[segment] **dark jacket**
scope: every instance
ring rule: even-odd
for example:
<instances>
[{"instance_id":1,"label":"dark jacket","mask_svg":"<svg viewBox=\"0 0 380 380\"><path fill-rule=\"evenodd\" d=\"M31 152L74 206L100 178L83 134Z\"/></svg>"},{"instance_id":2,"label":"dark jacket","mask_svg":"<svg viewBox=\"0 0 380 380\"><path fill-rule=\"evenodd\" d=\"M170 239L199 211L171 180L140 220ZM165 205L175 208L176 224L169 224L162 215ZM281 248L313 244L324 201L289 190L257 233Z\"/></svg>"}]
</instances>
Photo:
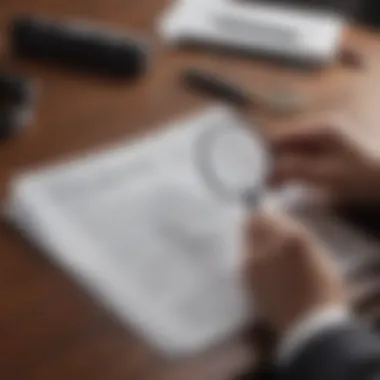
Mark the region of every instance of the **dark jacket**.
<instances>
[{"instance_id":1,"label":"dark jacket","mask_svg":"<svg viewBox=\"0 0 380 380\"><path fill-rule=\"evenodd\" d=\"M369 380L380 380L380 336L370 329L364 326L354 325L349 326L344 326L327 331L314 338L303 347L300 352L287 367L278 368L274 377L277 380Z\"/></svg>"}]
</instances>

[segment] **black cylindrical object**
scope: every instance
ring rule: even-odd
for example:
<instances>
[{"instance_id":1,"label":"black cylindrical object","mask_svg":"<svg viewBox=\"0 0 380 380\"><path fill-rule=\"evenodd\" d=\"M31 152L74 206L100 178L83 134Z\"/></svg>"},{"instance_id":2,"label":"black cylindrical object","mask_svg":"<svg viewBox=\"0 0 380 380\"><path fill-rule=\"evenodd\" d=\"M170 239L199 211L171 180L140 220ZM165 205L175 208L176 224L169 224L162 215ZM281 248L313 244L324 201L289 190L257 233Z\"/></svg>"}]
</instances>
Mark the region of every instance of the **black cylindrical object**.
<instances>
[{"instance_id":1,"label":"black cylindrical object","mask_svg":"<svg viewBox=\"0 0 380 380\"><path fill-rule=\"evenodd\" d=\"M8 75L4 74L0 74L0 105L4 105L4 103L10 104L18 106L23 106L28 103L33 99L35 89L31 82L23 78Z\"/></svg>"},{"instance_id":2,"label":"black cylindrical object","mask_svg":"<svg viewBox=\"0 0 380 380\"><path fill-rule=\"evenodd\" d=\"M194 90L218 100L224 101L234 105L243 107L251 105L253 102L248 92L235 84L215 74L200 69L192 68L188 68L182 75L182 80L189 89Z\"/></svg>"},{"instance_id":3,"label":"black cylindrical object","mask_svg":"<svg viewBox=\"0 0 380 380\"><path fill-rule=\"evenodd\" d=\"M11 41L14 52L22 57L49 61L107 75L120 77L135 78L146 71L148 57L146 45L140 40L135 37L130 37L99 28L88 27L82 24L69 22L63 23L37 18L24 17L13 21L11 28Z\"/></svg>"},{"instance_id":4,"label":"black cylindrical object","mask_svg":"<svg viewBox=\"0 0 380 380\"><path fill-rule=\"evenodd\" d=\"M28 120L24 115L24 110L14 107L7 109L0 109L0 142L8 139L18 134L25 126Z\"/></svg>"},{"instance_id":5,"label":"black cylindrical object","mask_svg":"<svg viewBox=\"0 0 380 380\"><path fill-rule=\"evenodd\" d=\"M29 123L34 113L36 93L36 87L32 81L23 78L0 74L0 142L22 131Z\"/></svg>"}]
</instances>

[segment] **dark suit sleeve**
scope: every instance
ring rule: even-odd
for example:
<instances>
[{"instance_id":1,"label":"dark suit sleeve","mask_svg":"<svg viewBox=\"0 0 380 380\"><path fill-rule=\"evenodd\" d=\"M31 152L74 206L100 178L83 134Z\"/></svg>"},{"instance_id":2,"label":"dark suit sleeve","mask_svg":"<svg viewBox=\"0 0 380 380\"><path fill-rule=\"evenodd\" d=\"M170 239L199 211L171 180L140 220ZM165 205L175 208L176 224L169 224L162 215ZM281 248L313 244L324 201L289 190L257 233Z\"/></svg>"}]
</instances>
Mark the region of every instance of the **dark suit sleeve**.
<instances>
[{"instance_id":1,"label":"dark suit sleeve","mask_svg":"<svg viewBox=\"0 0 380 380\"><path fill-rule=\"evenodd\" d=\"M380 380L380 336L365 326L353 325L348 326L344 326L327 331L312 339L306 346L302 348L298 355L287 367L283 367L277 371L276 380Z\"/></svg>"}]
</instances>

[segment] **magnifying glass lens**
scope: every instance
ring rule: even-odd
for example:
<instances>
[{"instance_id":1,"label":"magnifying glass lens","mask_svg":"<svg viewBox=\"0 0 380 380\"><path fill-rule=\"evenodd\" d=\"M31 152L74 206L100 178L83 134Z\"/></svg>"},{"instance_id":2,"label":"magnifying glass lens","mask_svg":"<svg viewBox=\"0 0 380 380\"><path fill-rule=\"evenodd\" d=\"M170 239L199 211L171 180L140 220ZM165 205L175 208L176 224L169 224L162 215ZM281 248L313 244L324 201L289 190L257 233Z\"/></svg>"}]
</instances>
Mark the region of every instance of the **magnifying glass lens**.
<instances>
[{"instance_id":1,"label":"magnifying glass lens","mask_svg":"<svg viewBox=\"0 0 380 380\"><path fill-rule=\"evenodd\" d=\"M217 191L222 192L230 197L237 198L244 201L247 196L252 197L256 197L258 193L262 193L266 181L268 176L269 166L268 151L261 137L253 130L247 126L236 127L236 125L228 128L219 129L215 133L209 152L209 175L213 186Z\"/></svg>"}]
</instances>

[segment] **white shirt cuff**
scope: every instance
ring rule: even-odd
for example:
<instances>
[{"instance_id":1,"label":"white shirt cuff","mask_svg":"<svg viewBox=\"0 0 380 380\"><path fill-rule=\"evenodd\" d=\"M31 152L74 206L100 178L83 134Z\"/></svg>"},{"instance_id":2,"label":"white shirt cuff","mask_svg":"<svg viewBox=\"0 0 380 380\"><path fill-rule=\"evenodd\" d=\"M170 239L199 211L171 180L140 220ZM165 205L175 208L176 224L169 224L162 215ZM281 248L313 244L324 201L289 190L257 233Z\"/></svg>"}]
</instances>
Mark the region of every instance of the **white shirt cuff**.
<instances>
[{"instance_id":1,"label":"white shirt cuff","mask_svg":"<svg viewBox=\"0 0 380 380\"><path fill-rule=\"evenodd\" d=\"M287 365L310 340L316 336L334 327L348 324L352 319L352 315L348 308L341 306L330 306L313 310L299 320L287 331L285 333L279 345L276 358L279 365Z\"/></svg>"}]
</instances>

